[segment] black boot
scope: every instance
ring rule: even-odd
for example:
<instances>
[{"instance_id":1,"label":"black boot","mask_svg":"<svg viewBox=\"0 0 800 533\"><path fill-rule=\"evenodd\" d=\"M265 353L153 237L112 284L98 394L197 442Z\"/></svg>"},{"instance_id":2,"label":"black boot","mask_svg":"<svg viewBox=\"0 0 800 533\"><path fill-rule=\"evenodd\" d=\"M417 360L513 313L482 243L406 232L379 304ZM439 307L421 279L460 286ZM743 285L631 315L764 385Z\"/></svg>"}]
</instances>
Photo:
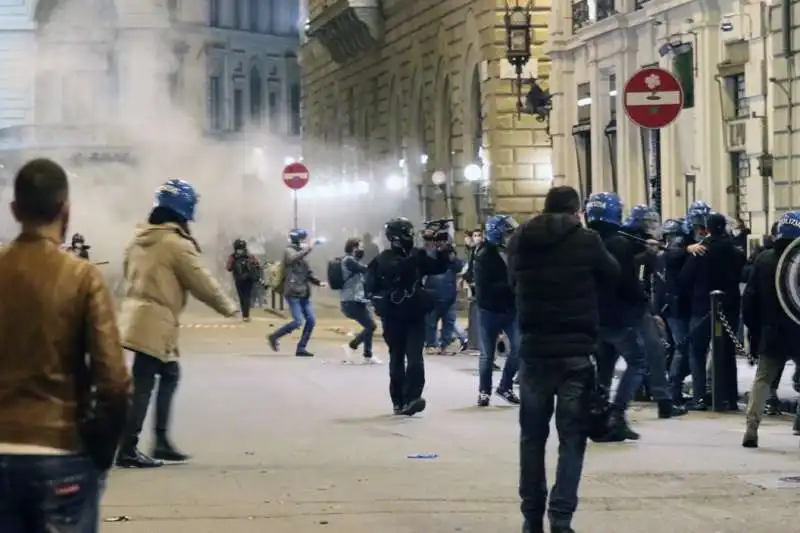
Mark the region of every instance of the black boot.
<instances>
[{"instance_id":1,"label":"black boot","mask_svg":"<svg viewBox=\"0 0 800 533\"><path fill-rule=\"evenodd\" d=\"M115 461L116 466L123 468L155 468L163 466L163 462L155 460L140 451L137 447L135 443L129 443L120 448Z\"/></svg>"},{"instance_id":2,"label":"black boot","mask_svg":"<svg viewBox=\"0 0 800 533\"><path fill-rule=\"evenodd\" d=\"M183 462L188 460L190 456L179 451L170 441L166 435L166 433L161 432L157 432L153 449L153 457L160 460L174 462Z\"/></svg>"},{"instance_id":3,"label":"black boot","mask_svg":"<svg viewBox=\"0 0 800 533\"><path fill-rule=\"evenodd\" d=\"M688 412L688 408L677 405L671 400L660 400L658 403L658 417L661 419L666 419L684 415Z\"/></svg>"},{"instance_id":4,"label":"black boot","mask_svg":"<svg viewBox=\"0 0 800 533\"><path fill-rule=\"evenodd\" d=\"M524 525L523 523L522 533L544 533L544 525L543 521L531 521L525 520Z\"/></svg>"},{"instance_id":5,"label":"black boot","mask_svg":"<svg viewBox=\"0 0 800 533\"><path fill-rule=\"evenodd\" d=\"M611 434L619 438L620 437L626 440L639 440L641 436L630 427L626 419L624 411L616 410L611 416L609 421L610 433Z\"/></svg>"}]
</instances>

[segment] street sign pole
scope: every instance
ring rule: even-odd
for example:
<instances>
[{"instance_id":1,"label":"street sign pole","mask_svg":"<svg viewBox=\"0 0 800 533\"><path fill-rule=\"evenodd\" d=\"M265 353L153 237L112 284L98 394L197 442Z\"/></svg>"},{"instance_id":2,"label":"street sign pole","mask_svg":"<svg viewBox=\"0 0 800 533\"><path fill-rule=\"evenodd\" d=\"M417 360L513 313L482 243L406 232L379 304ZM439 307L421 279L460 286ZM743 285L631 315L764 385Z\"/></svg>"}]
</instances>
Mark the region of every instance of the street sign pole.
<instances>
[{"instance_id":1,"label":"street sign pole","mask_svg":"<svg viewBox=\"0 0 800 533\"><path fill-rule=\"evenodd\" d=\"M293 228L298 228L299 224L298 219L298 195L297 190L292 190L293 200Z\"/></svg>"},{"instance_id":2,"label":"street sign pole","mask_svg":"<svg viewBox=\"0 0 800 533\"><path fill-rule=\"evenodd\" d=\"M296 161L285 166L282 173L282 178L285 184L292 192L293 214L293 227L297 229L299 222L298 191L307 185L310 177L309 169L302 163Z\"/></svg>"}]
</instances>

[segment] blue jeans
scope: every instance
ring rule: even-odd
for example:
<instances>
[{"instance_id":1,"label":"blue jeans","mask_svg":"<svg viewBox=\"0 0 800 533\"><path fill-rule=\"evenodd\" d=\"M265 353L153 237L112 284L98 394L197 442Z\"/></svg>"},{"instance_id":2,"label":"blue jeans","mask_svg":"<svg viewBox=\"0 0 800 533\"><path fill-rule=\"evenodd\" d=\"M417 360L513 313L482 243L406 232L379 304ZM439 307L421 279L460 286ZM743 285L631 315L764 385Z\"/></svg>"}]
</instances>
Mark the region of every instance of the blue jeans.
<instances>
[{"instance_id":1,"label":"blue jeans","mask_svg":"<svg viewBox=\"0 0 800 533\"><path fill-rule=\"evenodd\" d=\"M504 392L513 389L513 379L519 368L519 332L517 319L515 311L503 313L494 312L479 308L479 321L481 345L481 354L479 364L479 392L489 394L492 390L493 366L495 355L496 344L500 334L504 332L508 338L509 343L506 360L498 387L498 391Z\"/></svg>"},{"instance_id":2,"label":"blue jeans","mask_svg":"<svg viewBox=\"0 0 800 533\"><path fill-rule=\"evenodd\" d=\"M692 392L694 401L699 402L704 401L707 390L707 374L706 370L707 358L711 337L711 325L709 317L692 316L689 326L691 338L689 348L689 362L692 379Z\"/></svg>"},{"instance_id":3,"label":"blue jeans","mask_svg":"<svg viewBox=\"0 0 800 533\"><path fill-rule=\"evenodd\" d=\"M563 359L541 360L529 360L523 365L520 382L520 483L521 511L532 532L543 522L548 493L545 463L545 450L550 431L550 421L555 411L559 444L556 477L550 496L548 513L550 522L553 527L569 528L578 503L578 491L587 443L586 411L589 393L594 382L594 368L587 354Z\"/></svg>"},{"instance_id":4,"label":"blue jeans","mask_svg":"<svg viewBox=\"0 0 800 533\"><path fill-rule=\"evenodd\" d=\"M311 302L309 298L286 298L293 320L281 327L272 334L276 340L304 326L297 347L297 351L302 351L306 349L312 333L316 324L316 319L313 310Z\"/></svg>"},{"instance_id":5,"label":"blue jeans","mask_svg":"<svg viewBox=\"0 0 800 533\"><path fill-rule=\"evenodd\" d=\"M435 302L434 308L426 317L426 326L425 345L429 347L445 347L452 343L454 336L456 319L457 315L456 308L457 306L455 300L439 300ZM438 323L442 321L441 336L438 335Z\"/></svg>"},{"instance_id":6,"label":"blue jeans","mask_svg":"<svg viewBox=\"0 0 800 533\"><path fill-rule=\"evenodd\" d=\"M689 324L686 320L675 317L668 317L667 322L672 338L673 346L675 346L672 362L670 369L670 376L671 394L673 401L682 401L683 397L683 383L686 377L691 374L688 354L689 344L686 339L689 333Z\"/></svg>"},{"instance_id":7,"label":"blue jeans","mask_svg":"<svg viewBox=\"0 0 800 533\"><path fill-rule=\"evenodd\" d=\"M0 530L4 533L97 533L99 529L99 502L104 483L104 473L100 473L88 457L81 455L0 455Z\"/></svg>"},{"instance_id":8,"label":"blue jeans","mask_svg":"<svg viewBox=\"0 0 800 533\"><path fill-rule=\"evenodd\" d=\"M613 369L618 357L622 357L626 364L626 368L618 384L613 404L621 411L625 411L641 384L647 370L647 362L642 338L639 332L639 327L626 327L616 328L602 327L600 331L600 341L613 347L613 357L610 349L605 356L598 359L598 375L613 375Z\"/></svg>"},{"instance_id":9,"label":"blue jeans","mask_svg":"<svg viewBox=\"0 0 800 533\"><path fill-rule=\"evenodd\" d=\"M647 313L643 319L640 329L640 333L646 354L648 367L647 378L651 395L654 400L659 401L671 400L667 378L666 363L666 349L655 317Z\"/></svg>"},{"instance_id":10,"label":"blue jeans","mask_svg":"<svg viewBox=\"0 0 800 533\"><path fill-rule=\"evenodd\" d=\"M356 349L361 345L363 346L363 355L368 358L372 356L373 336L377 326L372 317L366 303L355 301L346 301L341 303L341 312L348 318L355 321L362 327L362 331L356 335L349 344L351 348Z\"/></svg>"}]
</instances>

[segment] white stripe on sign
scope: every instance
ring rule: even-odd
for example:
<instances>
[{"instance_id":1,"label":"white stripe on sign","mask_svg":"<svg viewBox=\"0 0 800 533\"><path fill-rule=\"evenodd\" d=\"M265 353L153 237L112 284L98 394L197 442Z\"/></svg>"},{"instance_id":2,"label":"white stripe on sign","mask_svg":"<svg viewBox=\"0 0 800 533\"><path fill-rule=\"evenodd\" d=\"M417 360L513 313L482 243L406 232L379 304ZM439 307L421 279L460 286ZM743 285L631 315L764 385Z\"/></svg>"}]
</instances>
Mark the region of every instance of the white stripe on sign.
<instances>
[{"instance_id":1,"label":"white stripe on sign","mask_svg":"<svg viewBox=\"0 0 800 533\"><path fill-rule=\"evenodd\" d=\"M658 92L654 93L644 92L630 92L626 93L626 105L631 106L667 105L677 105L681 104L681 93L678 91L671 91L669 92Z\"/></svg>"},{"instance_id":2,"label":"white stripe on sign","mask_svg":"<svg viewBox=\"0 0 800 533\"><path fill-rule=\"evenodd\" d=\"M287 180L307 180L308 178L308 174L306 173L292 173L288 174L285 174L284 177Z\"/></svg>"}]
</instances>

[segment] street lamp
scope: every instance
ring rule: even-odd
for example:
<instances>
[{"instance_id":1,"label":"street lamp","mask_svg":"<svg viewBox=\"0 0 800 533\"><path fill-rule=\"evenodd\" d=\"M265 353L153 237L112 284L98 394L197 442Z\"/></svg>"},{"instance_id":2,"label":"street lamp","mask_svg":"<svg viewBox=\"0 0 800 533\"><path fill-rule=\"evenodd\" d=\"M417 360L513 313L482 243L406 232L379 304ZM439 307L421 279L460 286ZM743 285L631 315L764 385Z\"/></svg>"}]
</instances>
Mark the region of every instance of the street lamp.
<instances>
[{"instance_id":1,"label":"street lamp","mask_svg":"<svg viewBox=\"0 0 800 533\"><path fill-rule=\"evenodd\" d=\"M405 187L405 180L401 176L395 175L390 175L386 180L386 188L391 192L398 192L402 191Z\"/></svg>"},{"instance_id":2,"label":"street lamp","mask_svg":"<svg viewBox=\"0 0 800 533\"><path fill-rule=\"evenodd\" d=\"M464 177L468 182L475 183L479 182L483 180L483 171L480 165L473 163L471 163L464 168Z\"/></svg>"},{"instance_id":3,"label":"street lamp","mask_svg":"<svg viewBox=\"0 0 800 533\"><path fill-rule=\"evenodd\" d=\"M528 82L530 87L523 104L522 93L523 87L526 83L522 79L523 70L531 58L531 8L530 1L525 7L519 6L519 0L516 0L516 4L512 7L506 4L506 12L504 17L506 36L506 57L508 61L514 68L516 75L517 113L518 119L523 114L534 115L539 122L548 122L547 128L549 134L549 117L552 106L552 98L548 90L542 88L533 76Z\"/></svg>"},{"instance_id":4,"label":"street lamp","mask_svg":"<svg viewBox=\"0 0 800 533\"><path fill-rule=\"evenodd\" d=\"M514 68L517 79L516 87L518 116L519 117L523 107L522 100L522 76L523 70L531 58L531 19L530 4L524 7L519 5L519 0L512 8L507 2L504 19L506 35L506 57L508 61Z\"/></svg>"}]
</instances>

